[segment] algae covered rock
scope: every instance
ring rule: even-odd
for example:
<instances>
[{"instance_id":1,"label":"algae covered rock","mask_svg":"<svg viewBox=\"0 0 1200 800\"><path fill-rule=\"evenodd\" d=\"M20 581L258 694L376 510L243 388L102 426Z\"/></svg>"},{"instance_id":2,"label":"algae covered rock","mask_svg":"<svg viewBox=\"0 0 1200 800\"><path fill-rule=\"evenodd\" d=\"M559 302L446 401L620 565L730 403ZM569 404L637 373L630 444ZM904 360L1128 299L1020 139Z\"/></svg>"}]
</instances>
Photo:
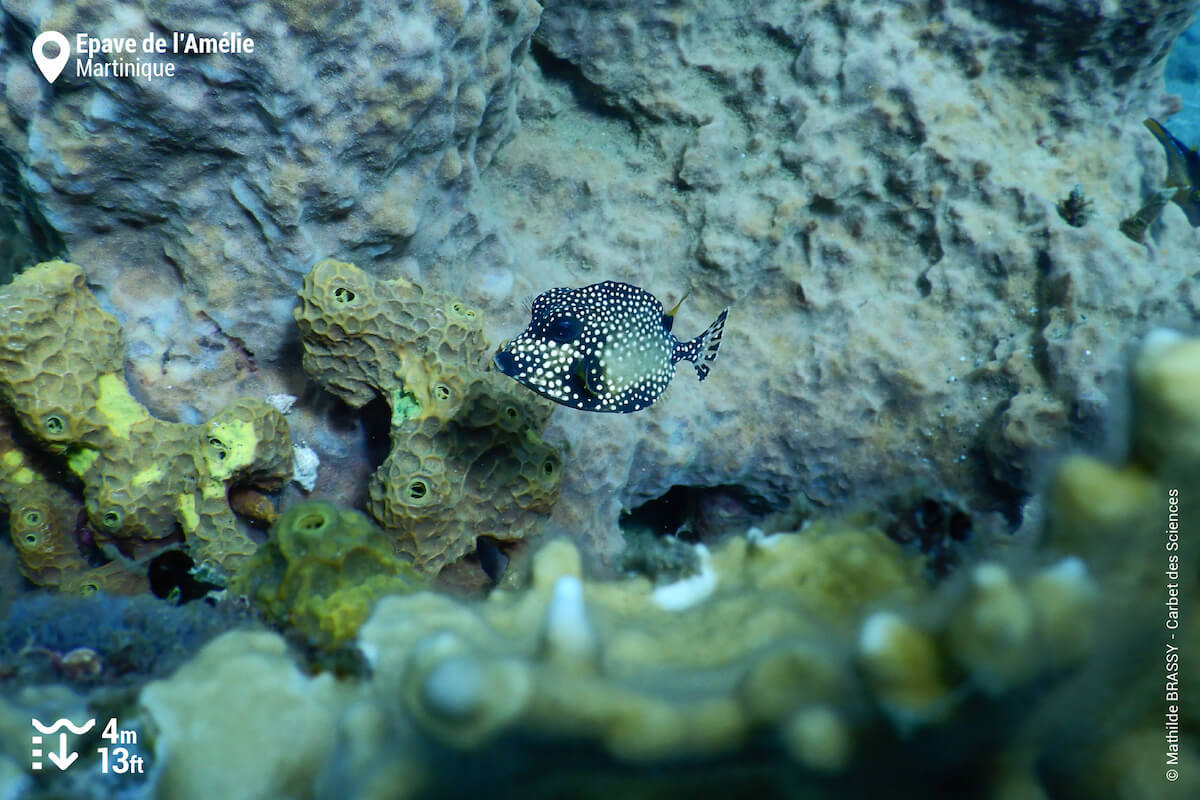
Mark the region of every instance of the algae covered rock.
<instances>
[{"instance_id":1,"label":"algae covered rock","mask_svg":"<svg viewBox=\"0 0 1200 800\"><path fill-rule=\"evenodd\" d=\"M482 606L426 594L385 599L362 631L361 642L374 656L378 702L410 716L425 733L452 747L472 749L519 732L579 738L631 763L736 751L763 730L790 724L818 761L820 747L801 731L809 724L792 716L820 707L816 718L838 741L829 743L831 752L847 750L842 711L830 711L855 693L854 670L842 623L858 621L878 602L913 603L924 597L920 566L880 531L835 522L802 534L736 537L702 557L704 576L683 580L672 594L642 578L600 583L582 579L579 551L565 540L550 541L533 559L531 584L524 590L496 590ZM863 580L872 565L876 580Z\"/></svg>"},{"instance_id":2,"label":"algae covered rock","mask_svg":"<svg viewBox=\"0 0 1200 800\"><path fill-rule=\"evenodd\" d=\"M731 779L729 797L783 779L790 788L864 784L912 797L942 786L940 771L992 773L1011 759L993 745L1021 733L1011 705L1076 681L1080 661L1095 655L1098 636L1079 636L1080 621L1096 617L1097 587L1082 562L1067 560L1043 569L1018 570L996 564L979 565L967 586L931 582L920 556L907 552L878 529L849 519L815 521L802 531L765 536L756 529L699 552L700 575L657 588L644 578L603 581L584 578L579 550L565 538L550 541L533 556L527 585L497 589L482 603L421 591L382 598L356 638L372 668L338 687L301 677L277 639L233 633L211 644L192 665L141 695L157 726L192 721L185 733L163 733L155 749L164 780L197 780L205 760L221 756L240 771L248 737L264 735L256 719L291 701L284 724L332 724L337 742L306 728L295 744L303 759L271 742L258 753L263 761L247 782L257 797L279 796L301 779L311 781L314 796L386 797L455 796L482 782L507 782L502 796L535 796L538 783L631 777L630 789L643 789L650 773L666 797L692 782L718 778L730 764L766 764L772 779L756 773ZM307 504L283 515L293 534L306 528L304 515L317 511L313 533L264 549L247 566L282 558L282 550L328 553L348 547L322 504ZM203 669L219 673L254 712L249 728L217 698L220 682ZM943 742L954 767L928 763L929 742ZM1026 777L1018 752L998 774L1008 783ZM878 747L894 750L881 769ZM470 778L460 769L465 758L473 765Z\"/></svg>"},{"instance_id":3,"label":"algae covered rock","mask_svg":"<svg viewBox=\"0 0 1200 800\"><path fill-rule=\"evenodd\" d=\"M476 606L429 594L386 598L362 630L360 640L373 658L375 702L451 748L475 751L512 736L532 735L587 744L622 762L658 764L739 752L764 740L784 742L789 757L818 772L845 770L857 748L888 727L904 735L941 726L972 724L972 696L1014 693L1068 670L1089 654L1092 642L1084 641L1065 658L1045 643L1062 634L1061 610L1089 616L1095 589L1085 569L1071 567L1018 575L999 565L981 566L984 589L1002 585L1007 592L982 592L955 615L961 592L953 585L932 586L919 558L907 554L881 531L851 520L824 520L798 532L765 536L754 530L701 554L701 576L654 588L647 580L593 581L582 578L579 552L564 539L551 542L534 556L531 583L524 590L499 590ZM1022 668L999 670L982 657L999 653ZM1015 627L1025 638L1005 635Z\"/></svg>"},{"instance_id":4,"label":"algae covered rock","mask_svg":"<svg viewBox=\"0 0 1200 800\"><path fill-rule=\"evenodd\" d=\"M155 772L156 796L178 799L311 797L313 781L336 738L339 688L330 674L307 677L289 659L285 642L276 634L238 631L224 635L207 645L195 658L168 679L151 683L140 694L140 703L149 719L156 753L163 767Z\"/></svg>"},{"instance_id":5,"label":"algae covered rock","mask_svg":"<svg viewBox=\"0 0 1200 800\"><path fill-rule=\"evenodd\" d=\"M1200 338L1186 336L1171 330L1159 329L1147 336L1135 360L1133 370L1133 396L1135 407L1135 458L1138 463L1165 473L1174 473L1195 470L1200 463Z\"/></svg>"},{"instance_id":6,"label":"algae covered rock","mask_svg":"<svg viewBox=\"0 0 1200 800\"><path fill-rule=\"evenodd\" d=\"M376 600L384 595L410 593L425 583L408 563L394 556L391 542L362 512L338 508L328 502L310 501L290 507L272 527L268 540L241 566L228 587L233 593L244 594L276 625L300 631L312 644L332 648L352 640L370 613Z\"/></svg>"},{"instance_id":7,"label":"algae covered rock","mask_svg":"<svg viewBox=\"0 0 1200 800\"><path fill-rule=\"evenodd\" d=\"M34 266L0 290L0 398L12 408L16 418L45 451L64 460L68 469L82 482L84 506L98 545L111 555L141 561L182 539L196 561L227 572L255 549L252 540L239 529L226 496L231 485L247 484L266 489L279 488L291 475L291 446L286 422L277 410L258 400L241 400L222 410L206 424L192 425L157 420L131 395L124 377L124 345L120 326L87 289L81 267L56 260Z\"/></svg>"},{"instance_id":8,"label":"algae covered rock","mask_svg":"<svg viewBox=\"0 0 1200 800\"><path fill-rule=\"evenodd\" d=\"M349 263L327 260L317 263L304 279L295 316L303 340L305 371L352 407L362 407L380 394L391 407L391 452L370 481L368 510L395 540L395 548L430 575L474 550L477 536L488 536L503 543L524 539L550 511L558 497L561 474L561 454L540 438L553 406L492 370L478 312L450 295L426 290L404 279L379 280Z\"/></svg>"}]
</instances>

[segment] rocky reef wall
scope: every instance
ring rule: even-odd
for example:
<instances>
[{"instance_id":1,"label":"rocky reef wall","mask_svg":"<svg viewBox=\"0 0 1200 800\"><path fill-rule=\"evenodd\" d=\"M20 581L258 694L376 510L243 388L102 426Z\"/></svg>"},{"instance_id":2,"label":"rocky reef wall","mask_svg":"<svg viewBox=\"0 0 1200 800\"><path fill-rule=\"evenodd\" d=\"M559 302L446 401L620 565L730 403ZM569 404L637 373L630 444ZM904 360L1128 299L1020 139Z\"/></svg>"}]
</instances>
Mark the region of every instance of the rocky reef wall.
<instances>
[{"instance_id":1,"label":"rocky reef wall","mask_svg":"<svg viewBox=\"0 0 1200 800\"><path fill-rule=\"evenodd\" d=\"M6 4L0 141L33 202L126 328L129 368L143 403L163 418L197 423L234 395L302 390L291 311L299 278L321 257L351 258L380 278L403 276L465 297L488 313L493 342L524 325L521 298L554 286L622 278L673 300L692 290L677 327L687 335L732 303L725 355L702 393L683 390L633 418L556 412L549 432L572 449L554 522L603 560L619 549L618 512L679 486L733 485L771 505L799 497L834 507L904 482L946 486L1017 521L1041 455L1065 437L1093 438L1108 407L1126 339L1157 323L1187 323L1200 300L1187 258L1197 235L1173 205L1139 245L1116 227L1163 181L1163 156L1141 121L1174 110L1160 77L1166 52L1198 6L1190 0L1122 6L1079 2L790 2L662 4L475 2L456 0L395 6L136 4L114 17L104 4ZM34 31L53 29L115 35L174 30L236 30L256 39L255 52L180 59L177 77L151 82L63 78L46 85L25 58ZM327 400L309 396L290 421L328 467L320 491L356 501L371 469L354 427L331 421ZM1057 207L1079 185L1087 218L1064 219Z\"/></svg>"}]
</instances>

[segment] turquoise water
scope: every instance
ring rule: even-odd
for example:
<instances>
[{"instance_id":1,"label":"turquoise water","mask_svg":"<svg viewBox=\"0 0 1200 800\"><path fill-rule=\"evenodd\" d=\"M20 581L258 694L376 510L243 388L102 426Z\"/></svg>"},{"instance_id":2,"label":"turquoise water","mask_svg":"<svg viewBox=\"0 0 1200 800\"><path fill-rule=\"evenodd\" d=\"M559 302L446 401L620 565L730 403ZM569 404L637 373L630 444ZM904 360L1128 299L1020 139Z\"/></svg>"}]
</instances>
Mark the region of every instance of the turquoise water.
<instances>
[{"instance_id":1,"label":"turquoise water","mask_svg":"<svg viewBox=\"0 0 1200 800\"><path fill-rule=\"evenodd\" d=\"M1165 72L1167 90L1184 98L1182 110L1166 122L1174 136L1192 147L1200 146L1200 21L1179 36L1168 57Z\"/></svg>"}]
</instances>

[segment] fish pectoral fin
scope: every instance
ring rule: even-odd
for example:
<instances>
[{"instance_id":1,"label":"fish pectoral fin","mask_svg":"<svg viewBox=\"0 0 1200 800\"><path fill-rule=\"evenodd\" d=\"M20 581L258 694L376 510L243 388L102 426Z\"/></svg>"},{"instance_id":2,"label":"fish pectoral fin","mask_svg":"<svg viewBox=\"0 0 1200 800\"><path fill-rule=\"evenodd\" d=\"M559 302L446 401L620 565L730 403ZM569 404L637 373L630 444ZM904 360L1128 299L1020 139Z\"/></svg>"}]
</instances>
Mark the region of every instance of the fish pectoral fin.
<instances>
[{"instance_id":1,"label":"fish pectoral fin","mask_svg":"<svg viewBox=\"0 0 1200 800\"><path fill-rule=\"evenodd\" d=\"M599 365L599 359L593 355L589 355L582 359L578 368L580 383L594 396L599 396L602 392L602 388L601 373Z\"/></svg>"}]
</instances>

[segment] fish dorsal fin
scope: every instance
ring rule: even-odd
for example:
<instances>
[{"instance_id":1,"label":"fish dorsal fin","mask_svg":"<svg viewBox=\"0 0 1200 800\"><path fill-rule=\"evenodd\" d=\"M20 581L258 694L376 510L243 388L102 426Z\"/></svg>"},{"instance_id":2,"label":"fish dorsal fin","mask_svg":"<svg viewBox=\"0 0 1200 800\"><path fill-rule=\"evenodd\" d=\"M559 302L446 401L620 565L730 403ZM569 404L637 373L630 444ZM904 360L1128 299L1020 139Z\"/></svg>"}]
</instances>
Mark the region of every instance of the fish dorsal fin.
<instances>
[{"instance_id":1,"label":"fish dorsal fin","mask_svg":"<svg viewBox=\"0 0 1200 800\"><path fill-rule=\"evenodd\" d=\"M664 313L663 320L664 328L668 331L672 330L675 315L683 303L690 294L691 290L690 288L680 299L671 310Z\"/></svg>"}]
</instances>

